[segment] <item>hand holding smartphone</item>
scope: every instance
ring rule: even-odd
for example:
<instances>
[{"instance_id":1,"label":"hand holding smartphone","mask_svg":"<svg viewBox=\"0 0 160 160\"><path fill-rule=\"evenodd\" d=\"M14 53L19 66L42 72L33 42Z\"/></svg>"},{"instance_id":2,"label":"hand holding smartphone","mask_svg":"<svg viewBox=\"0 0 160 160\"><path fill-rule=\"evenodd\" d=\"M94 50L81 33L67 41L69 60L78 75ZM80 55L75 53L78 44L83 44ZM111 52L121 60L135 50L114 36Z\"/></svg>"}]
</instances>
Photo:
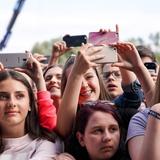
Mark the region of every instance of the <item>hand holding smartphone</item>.
<instances>
[{"instance_id":1,"label":"hand holding smartphone","mask_svg":"<svg viewBox=\"0 0 160 160\"><path fill-rule=\"evenodd\" d=\"M77 35L73 36L67 35L63 37L63 41L65 41L68 48L71 47L77 47L82 45L82 43L86 44L87 42L87 36L85 35Z\"/></svg>"},{"instance_id":2,"label":"hand holding smartphone","mask_svg":"<svg viewBox=\"0 0 160 160\"><path fill-rule=\"evenodd\" d=\"M1 53L0 56L0 61L4 66L5 67L7 68L24 67L26 63L28 58L29 58L29 53Z\"/></svg>"}]
</instances>

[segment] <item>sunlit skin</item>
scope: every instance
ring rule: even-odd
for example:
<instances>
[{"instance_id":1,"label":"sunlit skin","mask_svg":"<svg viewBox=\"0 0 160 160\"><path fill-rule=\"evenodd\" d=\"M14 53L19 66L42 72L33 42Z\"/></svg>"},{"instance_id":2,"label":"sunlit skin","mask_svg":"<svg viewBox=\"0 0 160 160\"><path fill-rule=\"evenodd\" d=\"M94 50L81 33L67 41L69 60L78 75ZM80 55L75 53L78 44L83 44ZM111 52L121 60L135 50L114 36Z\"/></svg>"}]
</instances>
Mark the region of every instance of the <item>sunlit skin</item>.
<instances>
[{"instance_id":1,"label":"sunlit skin","mask_svg":"<svg viewBox=\"0 0 160 160\"><path fill-rule=\"evenodd\" d=\"M16 132L16 137L23 136L25 133L25 120L29 110L30 110L29 100L29 96L27 88L19 81L14 80L14 79L9 78L5 80L0 82L0 125L2 129L2 133L3 137L11 137L15 136L11 133Z\"/></svg>"},{"instance_id":2,"label":"sunlit skin","mask_svg":"<svg viewBox=\"0 0 160 160\"><path fill-rule=\"evenodd\" d=\"M119 146L120 136L120 131L119 126L117 122L111 114L109 113L98 111L97 111L90 117L86 127L85 130L84 134L82 134L79 132L77 132L77 137L81 146L86 148L91 160L107 160L111 158L116 152Z\"/></svg>"},{"instance_id":3,"label":"sunlit skin","mask_svg":"<svg viewBox=\"0 0 160 160\"><path fill-rule=\"evenodd\" d=\"M80 104L90 100L93 101L99 99L100 91L99 81L95 71L93 68L88 69L87 71L83 76L82 85L80 90L79 101L78 103ZM73 65L71 65L71 66L67 68L66 72L66 76L68 77L72 69Z\"/></svg>"},{"instance_id":4,"label":"sunlit skin","mask_svg":"<svg viewBox=\"0 0 160 160\"><path fill-rule=\"evenodd\" d=\"M61 88L61 82L62 72L62 68L61 68L57 66L53 68L50 68L46 73L44 78L45 78L46 85L47 89L51 94L51 97L54 99L52 100L56 99L60 99L61 95L60 86Z\"/></svg>"},{"instance_id":5,"label":"sunlit skin","mask_svg":"<svg viewBox=\"0 0 160 160\"><path fill-rule=\"evenodd\" d=\"M120 70L118 67L113 67L109 64L105 64L103 68L103 72L102 70L103 73L108 72L115 72L117 76L118 77L116 77L111 74L106 78L105 75L103 78L105 86L106 89L108 93L111 97L113 99L122 94L123 92L121 85L122 80Z\"/></svg>"}]
</instances>

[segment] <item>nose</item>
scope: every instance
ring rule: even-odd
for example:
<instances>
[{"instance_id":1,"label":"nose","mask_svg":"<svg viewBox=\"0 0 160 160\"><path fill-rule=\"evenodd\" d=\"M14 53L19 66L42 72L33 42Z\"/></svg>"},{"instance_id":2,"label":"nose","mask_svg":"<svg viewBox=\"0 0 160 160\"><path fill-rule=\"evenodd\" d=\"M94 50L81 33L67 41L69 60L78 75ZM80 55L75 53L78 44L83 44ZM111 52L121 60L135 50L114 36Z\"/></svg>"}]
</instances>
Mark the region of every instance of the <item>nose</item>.
<instances>
[{"instance_id":1,"label":"nose","mask_svg":"<svg viewBox=\"0 0 160 160\"><path fill-rule=\"evenodd\" d=\"M112 140L111 139L111 133L107 130L103 133L102 140L104 142Z\"/></svg>"},{"instance_id":2,"label":"nose","mask_svg":"<svg viewBox=\"0 0 160 160\"><path fill-rule=\"evenodd\" d=\"M84 78L83 77L82 83L82 87L87 87L88 85L88 83L86 79Z\"/></svg>"},{"instance_id":3,"label":"nose","mask_svg":"<svg viewBox=\"0 0 160 160\"><path fill-rule=\"evenodd\" d=\"M57 81L57 79L54 75L50 81L52 83L56 83Z\"/></svg>"},{"instance_id":4,"label":"nose","mask_svg":"<svg viewBox=\"0 0 160 160\"><path fill-rule=\"evenodd\" d=\"M115 78L112 73L108 76L108 81L115 80Z\"/></svg>"},{"instance_id":5,"label":"nose","mask_svg":"<svg viewBox=\"0 0 160 160\"><path fill-rule=\"evenodd\" d=\"M10 98L7 103L7 107L9 108L13 108L17 106L16 105L15 101L13 97L10 97Z\"/></svg>"}]
</instances>

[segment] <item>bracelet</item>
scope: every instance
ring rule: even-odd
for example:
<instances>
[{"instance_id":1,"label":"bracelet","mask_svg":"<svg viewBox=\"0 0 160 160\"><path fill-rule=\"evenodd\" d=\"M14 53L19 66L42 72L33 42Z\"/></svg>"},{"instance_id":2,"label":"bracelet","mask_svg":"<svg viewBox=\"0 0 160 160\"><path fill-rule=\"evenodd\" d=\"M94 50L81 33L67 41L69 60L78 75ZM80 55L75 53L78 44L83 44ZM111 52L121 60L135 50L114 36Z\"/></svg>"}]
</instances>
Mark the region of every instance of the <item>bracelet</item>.
<instances>
[{"instance_id":1,"label":"bracelet","mask_svg":"<svg viewBox=\"0 0 160 160\"><path fill-rule=\"evenodd\" d=\"M150 115L154 117L155 118L159 119L160 121L160 113L156 112L152 110L151 109L148 113L148 115Z\"/></svg>"}]
</instances>

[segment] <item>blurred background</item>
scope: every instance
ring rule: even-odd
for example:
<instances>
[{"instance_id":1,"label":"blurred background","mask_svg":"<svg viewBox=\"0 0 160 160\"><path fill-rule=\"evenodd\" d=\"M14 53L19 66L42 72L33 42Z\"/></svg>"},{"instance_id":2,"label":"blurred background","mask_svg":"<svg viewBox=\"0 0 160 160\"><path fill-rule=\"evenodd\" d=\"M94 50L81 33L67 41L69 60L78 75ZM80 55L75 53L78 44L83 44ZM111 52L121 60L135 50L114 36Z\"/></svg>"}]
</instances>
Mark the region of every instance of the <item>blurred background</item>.
<instances>
[{"instance_id":1,"label":"blurred background","mask_svg":"<svg viewBox=\"0 0 160 160\"><path fill-rule=\"evenodd\" d=\"M41 54L50 55L51 53L52 46L54 42L61 39L65 34L76 35L84 34L88 35L89 32L94 31L99 31L100 28L110 29L115 31L115 25L118 24L119 28L120 40L131 41L137 45L142 44L149 46L156 54L159 61L160 54L160 12L159 8L160 4L160 1L156 0L149 1L141 0L142 1L136 0L132 1L124 0L119 1L115 0L107 1L109 0L94 0L96 1L88 0L67 0L69 1L61 0L23 0L23 3L10 32L8 40L2 48L0 52L2 53L13 52L23 52L26 50L34 52L37 52ZM1 45L7 30L8 26L20 0L0 0L0 37Z\"/></svg>"}]
</instances>

